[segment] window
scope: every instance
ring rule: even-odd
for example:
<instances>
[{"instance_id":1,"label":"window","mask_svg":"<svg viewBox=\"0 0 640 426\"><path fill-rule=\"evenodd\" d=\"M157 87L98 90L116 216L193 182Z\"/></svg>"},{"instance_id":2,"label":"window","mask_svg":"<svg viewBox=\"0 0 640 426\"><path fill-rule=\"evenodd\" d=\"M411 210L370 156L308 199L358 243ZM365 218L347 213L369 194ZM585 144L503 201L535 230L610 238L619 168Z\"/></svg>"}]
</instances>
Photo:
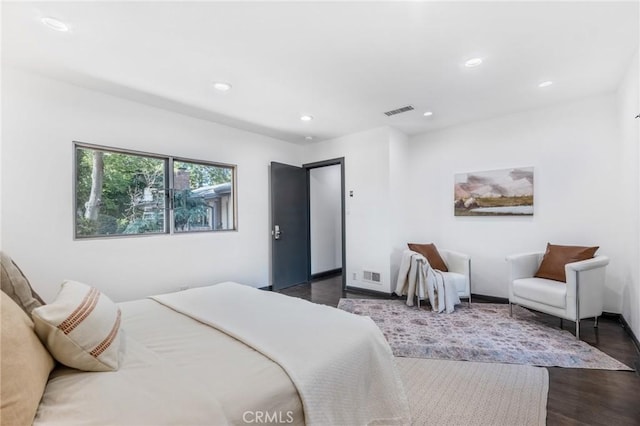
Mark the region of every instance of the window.
<instances>
[{"instance_id":1,"label":"window","mask_svg":"<svg viewBox=\"0 0 640 426\"><path fill-rule=\"evenodd\" d=\"M174 232L209 230L225 230L234 229L234 202L232 177L233 179L233 167L174 160L173 165L173 198Z\"/></svg>"},{"instance_id":2,"label":"window","mask_svg":"<svg viewBox=\"0 0 640 426\"><path fill-rule=\"evenodd\" d=\"M75 237L84 238L149 234L236 230L235 185L235 166L167 157L157 155L111 149L85 144L75 143Z\"/></svg>"}]
</instances>

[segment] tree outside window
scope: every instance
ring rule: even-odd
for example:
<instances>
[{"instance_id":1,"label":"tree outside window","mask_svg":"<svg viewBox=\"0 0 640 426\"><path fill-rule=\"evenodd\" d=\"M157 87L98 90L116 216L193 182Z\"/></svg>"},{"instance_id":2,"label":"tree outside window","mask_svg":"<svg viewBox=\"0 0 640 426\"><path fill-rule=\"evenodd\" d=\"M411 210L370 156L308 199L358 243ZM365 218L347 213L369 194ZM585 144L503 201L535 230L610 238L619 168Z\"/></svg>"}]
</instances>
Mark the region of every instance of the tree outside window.
<instances>
[{"instance_id":1,"label":"tree outside window","mask_svg":"<svg viewBox=\"0 0 640 426\"><path fill-rule=\"evenodd\" d=\"M76 238L84 238L127 235L227 230L235 230L234 166L224 165L105 149L83 144L76 144L76 167L75 190L76 216Z\"/></svg>"}]
</instances>

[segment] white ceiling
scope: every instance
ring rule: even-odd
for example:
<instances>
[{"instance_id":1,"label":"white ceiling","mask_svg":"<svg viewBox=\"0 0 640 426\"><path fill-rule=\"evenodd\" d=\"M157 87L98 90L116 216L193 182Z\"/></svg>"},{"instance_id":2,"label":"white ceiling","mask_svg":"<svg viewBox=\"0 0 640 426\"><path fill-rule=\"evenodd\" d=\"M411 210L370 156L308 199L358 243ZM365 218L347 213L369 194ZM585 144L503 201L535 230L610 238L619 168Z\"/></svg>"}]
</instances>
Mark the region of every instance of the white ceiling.
<instances>
[{"instance_id":1,"label":"white ceiling","mask_svg":"<svg viewBox=\"0 0 640 426\"><path fill-rule=\"evenodd\" d=\"M281 3L163 2L86 2L2 3L2 64L24 68L96 90L305 145L305 136L312 135L316 141L390 124L408 135L615 90L639 42L639 2L440 2L285 2ZM71 30L65 33L51 30L39 21L48 15L66 22ZM382 112L411 104L416 110L388 119ZM212 89L212 82L221 80L233 83L233 89L225 94ZM464 68L464 60L481 56L485 62L477 68ZM554 80L553 86L540 90L539 81ZM316 117L311 123L298 120L301 113ZM430 118L422 116L427 109L435 113Z\"/></svg>"}]
</instances>

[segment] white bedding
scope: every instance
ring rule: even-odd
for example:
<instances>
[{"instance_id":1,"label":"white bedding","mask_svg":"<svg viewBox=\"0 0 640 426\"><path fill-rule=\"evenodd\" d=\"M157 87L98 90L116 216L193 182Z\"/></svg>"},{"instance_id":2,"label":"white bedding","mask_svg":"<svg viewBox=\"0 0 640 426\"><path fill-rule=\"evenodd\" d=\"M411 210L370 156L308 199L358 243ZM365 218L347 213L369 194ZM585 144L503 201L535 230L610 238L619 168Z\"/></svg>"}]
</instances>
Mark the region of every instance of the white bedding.
<instances>
[{"instance_id":1,"label":"white bedding","mask_svg":"<svg viewBox=\"0 0 640 426\"><path fill-rule=\"evenodd\" d=\"M408 405L386 341L374 337L374 346L359 336L351 334L360 328L346 325L338 320L344 312L275 294L243 287L259 298L254 301L226 292L226 297L218 293L213 304L195 303L200 311L222 312L234 302L236 311L256 326L257 345L268 352L274 349L268 346L272 340L290 349L290 355L268 354L290 364L285 368L233 337L180 313L150 299L121 303L125 356L119 371L90 373L59 367L52 373L33 424L154 425L213 425L258 423L256 417L270 415L276 423L299 424L314 424L343 424L408 423ZM207 289L194 289L178 293L175 299L194 299L202 301ZM291 303L263 302L264 295L280 297ZM287 324L292 324L293 337L282 337ZM266 314L275 317L275 322L267 322ZM306 373L299 369L306 364L309 368ZM303 356L297 360L280 359Z\"/></svg>"},{"instance_id":2,"label":"white bedding","mask_svg":"<svg viewBox=\"0 0 640 426\"><path fill-rule=\"evenodd\" d=\"M228 282L208 287L153 297L158 301L182 313L219 329L251 346L280 365L295 384L303 404L306 423L310 425L331 425L406 424L410 422L408 404L400 377L395 367L391 350L380 330L370 318L354 315L329 307Z\"/></svg>"},{"instance_id":3,"label":"white bedding","mask_svg":"<svg viewBox=\"0 0 640 426\"><path fill-rule=\"evenodd\" d=\"M150 299L121 303L123 329L126 337L124 362L118 372L92 373L61 367L56 368L50 377L34 423L38 425L209 425L244 424L253 420L260 413L283 413L283 420L289 420L286 414L291 413L292 425L304 424L302 405L294 385L280 366L232 337L172 310Z\"/></svg>"}]
</instances>

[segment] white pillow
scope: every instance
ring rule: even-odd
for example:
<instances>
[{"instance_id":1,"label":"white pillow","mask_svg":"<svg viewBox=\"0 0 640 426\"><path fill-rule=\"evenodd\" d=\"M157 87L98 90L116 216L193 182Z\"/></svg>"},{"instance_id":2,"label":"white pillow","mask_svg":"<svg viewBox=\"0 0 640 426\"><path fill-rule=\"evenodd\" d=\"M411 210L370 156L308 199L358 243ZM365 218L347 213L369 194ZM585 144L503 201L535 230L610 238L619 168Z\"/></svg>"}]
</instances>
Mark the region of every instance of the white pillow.
<instances>
[{"instance_id":1,"label":"white pillow","mask_svg":"<svg viewBox=\"0 0 640 426\"><path fill-rule=\"evenodd\" d=\"M120 326L121 314L120 310L109 298L93 287L74 281L64 281L55 301L32 310L36 333L57 361L70 367L86 371L110 371L117 370L119 366L120 351L119 351L121 332Z\"/></svg>"}]
</instances>

